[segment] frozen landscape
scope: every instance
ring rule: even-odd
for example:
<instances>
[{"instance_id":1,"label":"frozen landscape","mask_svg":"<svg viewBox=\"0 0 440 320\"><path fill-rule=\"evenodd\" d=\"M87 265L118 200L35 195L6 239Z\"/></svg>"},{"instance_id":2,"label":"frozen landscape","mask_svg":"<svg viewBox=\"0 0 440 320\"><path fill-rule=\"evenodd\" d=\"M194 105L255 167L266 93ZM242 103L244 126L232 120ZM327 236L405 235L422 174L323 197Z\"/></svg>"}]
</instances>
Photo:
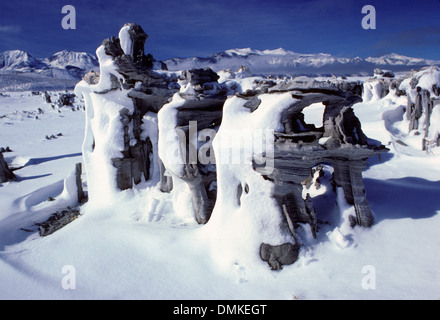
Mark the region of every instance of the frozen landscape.
<instances>
[{"instance_id":1,"label":"frozen landscape","mask_svg":"<svg viewBox=\"0 0 440 320\"><path fill-rule=\"evenodd\" d=\"M440 299L440 239L438 232L440 225L440 71L438 61L410 58L394 54L380 58L354 59L334 58L327 54L303 55L283 50L234 49L207 58L173 59L161 62L143 54L143 31L132 25L125 25L116 40L109 40L96 50L99 63L90 55L62 52L40 62L20 52L10 52L1 58L0 141L4 163L13 175L0 184L0 299L249 299L272 300L323 299ZM279 173L279 151L288 159L305 148L308 142L313 143L314 153L303 153L297 162L313 162L314 169L308 183L301 184L304 207L311 201L316 212L306 217L284 206L283 172ZM270 160L268 145L273 141L289 141L285 148L275 142L274 171L260 172L246 157L237 163L222 162L220 156L225 147L219 142L231 131L238 140L257 130L266 133L261 152L250 151L252 158ZM194 147L198 156L207 140L211 151L206 157L212 160L214 152L217 164L199 166L195 173L189 171L184 153ZM42 224L55 214L72 214L72 221L51 234L42 235ZM348 173L353 199L347 199L345 177L336 175L339 158L357 163ZM345 103L332 127L325 120L325 99L333 99L329 106ZM191 136L191 120L197 121L198 140L182 147L174 137ZM82 162L81 186L88 197L80 203L75 165ZM287 257L270 251L290 243ZM286 129L285 117L295 117L297 127ZM365 169L356 160L361 151L365 153ZM145 107L140 123L135 123L136 112ZM328 152L321 160L314 162L313 154ZM267 244L270 257L266 257L261 243ZM214 141L203 139L200 134L210 134ZM336 132L345 126L352 128L350 132ZM301 104L299 112L290 109ZM349 147L340 149L340 143Z\"/></svg>"}]
</instances>

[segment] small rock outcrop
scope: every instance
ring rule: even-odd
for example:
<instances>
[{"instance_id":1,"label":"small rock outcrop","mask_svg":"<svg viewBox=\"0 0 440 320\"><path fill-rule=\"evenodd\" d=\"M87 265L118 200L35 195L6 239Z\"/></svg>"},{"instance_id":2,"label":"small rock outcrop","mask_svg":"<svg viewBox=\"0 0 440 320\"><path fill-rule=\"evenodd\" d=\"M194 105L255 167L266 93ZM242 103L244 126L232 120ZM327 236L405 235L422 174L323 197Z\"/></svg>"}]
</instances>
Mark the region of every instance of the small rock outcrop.
<instances>
[{"instance_id":1,"label":"small rock outcrop","mask_svg":"<svg viewBox=\"0 0 440 320\"><path fill-rule=\"evenodd\" d=\"M4 153L0 152L0 183L16 180L16 178L14 174L10 169L8 165L3 156L3 154Z\"/></svg>"},{"instance_id":2,"label":"small rock outcrop","mask_svg":"<svg viewBox=\"0 0 440 320\"><path fill-rule=\"evenodd\" d=\"M375 77L364 82L362 97L364 102L373 102L378 101L384 98L394 101L401 97L406 97L406 103L404 106L403 120L407 122L407 130L402 131L401 136L408 136L415 135L420 136L420 147L416 148L428 152L434 148L440 146L440 69L436 66L431 66L420 69L402 77L387 77L385 72L375 70ZM402 142L400 137L397 141Z\"/></svg>"},{"instance_id":3,"label":"small rock outcrop","mask_svg":"<svg viewBox=\"0 0 440 320\"><path fill-rule=\"evenodd\" d=\"M274 246L267 244L263 243L260 248L260 256L263 261L267 261L272 270L280 270L283 265L289 265L294 263L298 258L299 245L292 245L291 243L287 243L280 245Z\"/></svg>"},{"instance_id":4,"label":"small rock outcrop","mask_svg":"<svg viewBox=\"0 0 440 320\"><path fill-rule=\"evenodd\" d=\"M409 122L408 133L414 130L423 134L422 150L428 151L434 147L440 146L440 130L439 126L440 120L440 93L439 89L440 77L440 68L436 66L422 69L415 73L401 82L400 88L406 92L407 96L407 105L405 117Z\"/></svg>"},{"instance_id":5,"label":"small rock outcrop","mask_svg":"<svg viewBox=\"0 0 440 320\"><path fill-rule=\"evenodd\" d=\"M61 93L59 97L57 103L60 106L72 106L75 98L75 95L71 93ZM50 95L49 98L50 100Z\"/></svg>"},{"instance_id":6,"label":"small rock outcrop","mask_svg":"<svg viewBox=\"0 0 440 320\"><path fill-rule=\"evenodd\" d=\"M47 236L57 231L73 221L80 215L80 211L77 209L68 208L60 212L53 213L46 221L40 223L36 223L39 229L39 233L41 237Z\"/></svg>"}]
</instances>

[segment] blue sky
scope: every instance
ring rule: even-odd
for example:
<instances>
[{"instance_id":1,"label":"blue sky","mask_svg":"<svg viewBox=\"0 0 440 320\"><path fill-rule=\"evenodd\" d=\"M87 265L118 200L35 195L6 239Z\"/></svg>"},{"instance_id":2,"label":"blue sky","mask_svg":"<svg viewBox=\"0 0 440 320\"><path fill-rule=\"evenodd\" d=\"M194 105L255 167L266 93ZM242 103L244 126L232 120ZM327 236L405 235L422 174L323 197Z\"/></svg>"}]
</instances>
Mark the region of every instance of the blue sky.
<instances>
[{"instance_id":1,"label":"blue sky","mask_svg":"<svg viewBox=\"0 0 440 320\"><path fill-rule=\"evenodd\" d=\"M161 60L173 57L205 56L231 48L273 49L282 48L302 53L317 53L322 52L344 57L368 57L393 52L411 56L440 60L440 0L419 0L415 1L377 0L222 0L103 0L50 0L2 0L0 4L0 51L15 49L25 50L35 57L46 57L64 49L94 53L104 39L116 35L125 22L134 22L140 24L149 36L146 45L146 52L152 53L155 58ZM364 30L360 24L364 16L361 12L362 7L369 4L376 8L376 30ZM64 5L73 5L76 10L76 30L64 30L60 23L65 15L60 12Z\"/></svg>"}]
</instances>

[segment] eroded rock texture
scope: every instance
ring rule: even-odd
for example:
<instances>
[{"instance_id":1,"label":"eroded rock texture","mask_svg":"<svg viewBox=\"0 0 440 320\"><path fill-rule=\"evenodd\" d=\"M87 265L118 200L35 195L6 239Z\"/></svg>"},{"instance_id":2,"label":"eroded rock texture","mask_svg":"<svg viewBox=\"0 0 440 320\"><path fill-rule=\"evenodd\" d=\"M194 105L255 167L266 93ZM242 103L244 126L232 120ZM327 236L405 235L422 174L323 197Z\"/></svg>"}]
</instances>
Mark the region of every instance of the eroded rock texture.
<instances>
[{"instance_id":1,"label":"eroded rock texture","mask_svg":"<svg viewBox=\"0 0 440 320\"><path fill-rule=\"evenodd\" d=\"M184 182L190 190L195 220L201 224L207 223L216 204L217 176L215 161L199 161L200 137L207 129L215 133L222 124L224 103L234 89L218 83L219 76L210 69L195 69L172 73L154 71L152 67L166 69L165 65L154 60L152 56L144 53L144 44L147 36L140 26L128 23L122 28L118 38L114 37L104 40L102 47L105 55L114 63L117 73L103 74L103 66L100 73L89 73L84 79L96 95L111 97L111 92L125 90L134 107L118 105L118 116L114 123L122 129L111 137L117 141L123 141L119 157L111 157L111 164L116 170L116 185L121 190L128 189L144 180L151 180L152 168L159 171L161 192L170 192L176 182ZM260 95L291 95L288 100L293 102L286 108L275 108L283 130L273 134L274 151L272 155L266 154L273 166L269 173L255 162L253 169L273 185L272 198L276 200L282 221L291 232L290 242L273 245L261 242L260 257L276 270L297 260L299 247L295 230L298 223L310 224L314 237L318 231L316 211L309 194L303 199L303 186L310 177L313 168L322 163L330 163L334 169L334 184L343 189L346 200L355 207L356 216L351 219L357 225L368 227L373 223L373 217L366 196L362 175L367 159L375 154L387 151L384 147L371 144L362 131L360 122L350 106L361 101L362 87L359 83L327 83L312 81L291 81L280 83L269 79L260 81L259 89L235 93L236 97L245 100L243 107L249 115L260 108ZM155 150L153 141L162 127L145 128L146 116L157 113L168 128L177 132L181 141L179 147L184 155L181 164L172 165L163 157L153 164ZM312 104L322 102L325 106L321 127L306 123L303 110ZM240 181L234 200L241 206L242 195L250 192L246 181ZM95 140L87 137L92 150L96 147ZM211 153L206 156L215 160L215 155ZM158 148L166 148L165 143ZM110 118L107 114L102 119ZM264 218L260 223L264 225Z\"/></svg>"},{"instance_id":2,"label":"eroded rock texture","mask_svg":"<svg viewBox=\"0 0 440 320\"><path fill-rule=\"evenodd\" d=\"M317 228L317 213L309 196L303 197L303 186L312 174L312 168L321 163L331 164L334 169L333 179L336 186L343 188L344 194L348 203L354 205L356 216L354 220L356 224L365 227L371 226L373 222L373 216L368 202L362 177L362 173L366 166L367 159L375 154L388 151L382 146L370 145L367 138L362 131L360 122L355 115L351 106L355 103L361 101L360 97L347 92L336 89L311 88L291 90L293 96L299 100L284 111L281 117L284 128L284 132L275 132L274 171L264 177L274 183L274 196L285 216L292 234L296 238L294 227L299 223L305 223L310 225L313 235L316 236ZM302 110L311 104L321 102L325 105L322 128L305 123ZM276 259L277 251L272 252ZM292 250L291 255L296 255Z\"/></svg>"},{"instance_id":3,"label":"eroded rock texture","mask_svg":"<svg viewBox=\"0 0 440 320\"><path fill-rule=\"evenodd\" d=\"M298 256L299 247L298 245L294 245L290 243L286 243L281 245L274 246L263 243L260 248L260 256L262 260L267 261L272 270L280 270L282 267L282 265L286 265L293 264L297 260Z\"/></svg>"},{"instance_id":4,"label":"eroded rock texture","mask_svg":"<svg viewBox=\"0 0 440 320\"><path fill-rule=\"evenodd\" d=\"M98 93L104 94L111 91L123 88L130 91L128 95L133 100L134 111L126 109L121 109L120 114L124 137L124 146L121 158L112 158L113 164L117 169L117 185L122 190L130 188L144 180L149 180L151 173L150 167L152 148L152 143L149 136L142 135L143 118L149 112L156 113L168 100L176 90L169 88L171 83L175 83L178 79L160 74L151 69L156 62L150 54L144 55L144 43L148 37L141 27L135 24L126 24L120 34L125 31L124 38L127 54L122 50L120 38L113 37L103 41L104 53L111 57L116 66L116 71L124 77L122 81L110 73L111 84L108 89ZM84 80L90 84L98 84L100 74L93 72L85 75Z\"/></svg>"},{"instance_id":5,"label":"eroded rock texture","mask_svg":"<svg viewBox=\"0 0 440 320\"><path fill-rule=\"evenodd\" d=\"M410 132L414 130L423 132L424 136L422 150L428 150L431 146L440 146L440 138L437 134L437 138L431 139L428 137L430 136L431 117L434 107L440 104L438 88L434 85L431 90L422 87L418 85L419 80L417 77L413 77L410 82L411 89L415 91L413 95L408 94L407 101L408 101L406 111L406 119L409 120L409 126L408 131ZM433 93L431 97L431 92Z\"/></svg>"},{"instance_id":6,"label":"eroded rock texture","mask_svg":"<svg viewBox=\"0 0 440 320\"><path fill-rule=\"evenodd\" d=\"M364 82L363 99L364 102L377 101L385 97L390 93L399 97L406 96L407 101L404 118L408 123L406 134L423 135L420 149L428 151L432 148L440 145L440 137L437 125L438 120L437 111L435 111L436 106L440 105L440 91L438 86L440 73L440 69L435 66L422 68L418 71L414 71L409 75L399 78L395 78L385 72L380 73L375 71L375 77ZM434 117L431 116L434 112Z\"/></svg>"},{"instance_id":7,"label":"eroded rock texture","mask_svg":"<svg viewBox=\"0 0 440 320\"><path fill-rule=\"evenodd\" d=\"M318 213L315 209L310 195L303 196L304 186L313 174L313 168L320 164L329 164L334 168L333 181L336 187L342 188L346 201L354 207L356 215L350 218L352 226L370 227L373 222L373 216L366 195L362 174L369 157L388 151L385 147L367 138L362 130L360 121L355 115L351 106L361 100L357 86L348 86L343 90L333 85L320 84L315 86L303 85L297 88L291 85L283 90L274 86L266 90L247 92L236 96L246 101L240 104L252 114L258 111L263 99L277 101L275 97L283 96L282 101L292 101L287 107L280 108L275 104L271 112L278 112L282 130L274 132L274 152L265 154L266 160L264 167L254 161L254 170L261 173L265 180L273 182L273 197L278 204L279 211L283 214L285 223L291 231L292 241L276 245L265 243L261 248L260 257L268 262L272 269L280 269L283 265L292 263L297 260L298 243L295 229L299 223L309 224L315 237L318 230ZM321 127L306 123L303 110L309 106L320 102L324 105ZM243 185L247 182L242 180L237 192L238 205L245 189ZM272 171L267 168L268 162L273 164ZM274 95L274 99L270 99L270 95ZM292 98L288 100L286 95Z\"/></svg>"},{"instance_id":8,"label":"eroded rock texture","mask_svg":"<svg viewBox=\"0 0 440 320\"><path fill-rule=\"evenodd\" d=\"M182 165L183 169L181 174L174 175L174 179L182 179L188 186L192 193L193 205L197 222L202 224L207 223L214 207L216 198L216 188L213 188L216 181L215 161L209 162L199 161L199 155L198 140L202 131L208 129L215 130L220 126L222 118L222 111L223 105L227 97L225 88L219 85L217 81L219 76L209 68L207 69L197 69L187 70L182 73L181 79L186 86L191 89L179 95L184 98L185 102L177 108L176 121L176 128L185 133L184 146L186 150L187 157ZM213 153L210 157L214 158Z\"/></svg>"}]
</instances>

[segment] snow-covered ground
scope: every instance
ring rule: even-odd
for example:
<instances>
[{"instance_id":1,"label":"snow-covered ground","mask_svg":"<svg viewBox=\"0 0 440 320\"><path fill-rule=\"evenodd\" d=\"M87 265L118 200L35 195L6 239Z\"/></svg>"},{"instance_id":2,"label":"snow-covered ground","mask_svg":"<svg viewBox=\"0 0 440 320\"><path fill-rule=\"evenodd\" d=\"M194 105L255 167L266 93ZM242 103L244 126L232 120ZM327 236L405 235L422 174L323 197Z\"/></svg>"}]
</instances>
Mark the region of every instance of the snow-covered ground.
<instances>
[{"instance_id":1,"label":"snow-covered ground","mask_svg":"<svg viewBox=\"0 0 440 320\"><path fill-rule=\"evenodd\" d=\"M370 160L364 175L367 195L375 216L375 224L370 228L346 228L341 219L354 210L329 185L330 170L326 167L321 189L313 191L326 199L326 214L317 218L329 222L320 224L317 240L313 238L307 225L297 230L303 244L298 261L278 271L271 271L266 262L260 261L250 264L238 260L233 266L218 263L229 253L221 250L222 236L217 240L210 235L212 224L200 225L174 214L172 195L161 193L156 187L140 183L135 190L122 191L111 204L94 207L86 203L81 208L81 216L60 230L46 237L40 237L35 223L44 221L53 213L72 204L74 195L65 190L64 181L72 172L76 163L82 161L81 149L84 136L85 116L81 101L75 100L75 107L53 107L29 92L12 92L0 97L0 147L9 146L12 151L3 154L19 180L0 184L0 299L284 299L440 299L440 293L440 236L440 156L426 154L410 145L404 146L396 142L395 129L405 126L401 113L406 102L390 95L382 100L356 104L353 109L361 122L364 133L371 139L379 140L390 149L389 153ZM322 116L322 107L310 108L307 119ZM244 258L256 252L243 252ZM58 92L50 92L54 101Z\"/></svg>"}]
</instances>

